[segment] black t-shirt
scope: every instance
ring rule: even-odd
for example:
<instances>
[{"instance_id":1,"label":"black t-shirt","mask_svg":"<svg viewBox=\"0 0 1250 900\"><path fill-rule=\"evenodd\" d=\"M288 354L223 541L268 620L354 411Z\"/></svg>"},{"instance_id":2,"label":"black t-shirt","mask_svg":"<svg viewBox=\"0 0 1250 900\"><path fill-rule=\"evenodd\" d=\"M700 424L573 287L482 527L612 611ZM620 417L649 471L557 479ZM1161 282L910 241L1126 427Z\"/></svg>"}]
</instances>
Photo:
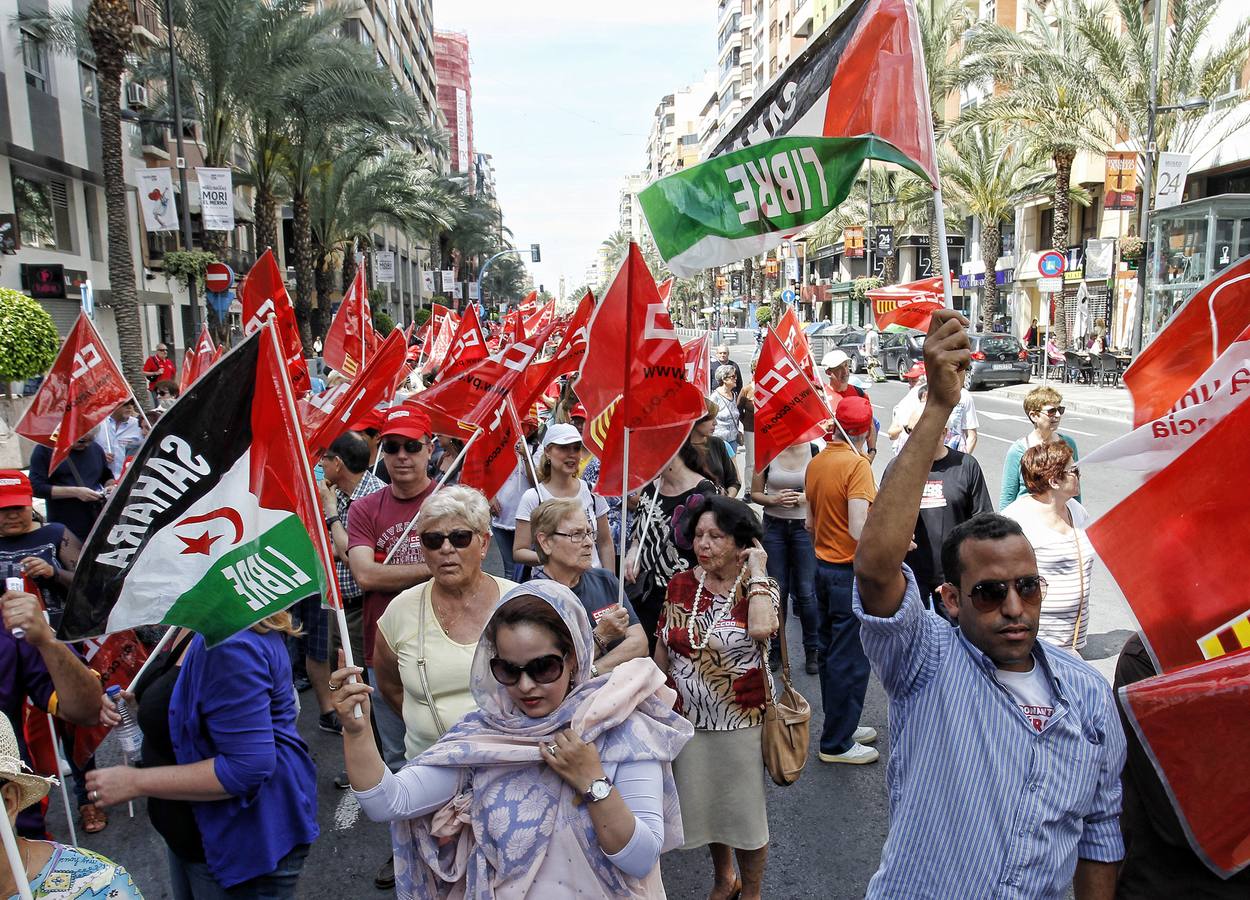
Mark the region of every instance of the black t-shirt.
<instances>
[{"instance_id":1,"label":"black t-shirt","mask_svg":"<svg viewBox=\"0 0 1250 900\"><path fill-rule=\"evenodd\" d=\"M59 523L50 523L25 534L11 537L0 537L0 577L18 577L20 573L20 561L33 556L48 563L56 570L62 569L59 557L59 550L67 527ZM38 589L54 629L59 626L64 606L64 591L53 577L44 579L31 579Z\"/></svg>"},{"instance_id":2,"label":"black t-shirt","mask_svg":"<svg viewBox=\"0 0 1250 900\"><path fill-rule=\"evenodd\" d=\"M85 542L96 519L104 505L103 501L86 501L68 498L51 499L51 488L55 486L80 486L99 491L113 479L102 447L93 441L83 449L71 451L65 460L52 473L48 472L52 450L42 445L36 446L32 453L29 473L34 495L46 499L47 520L62 523L81 541Z\"/></svg>"},{"instance_id":3,"label":"black t-shirt","mask_svg":"<svg viewBox=\"0 0 1250 900\"><path fill-rule=\"evenodd\" d=\"M602 616L616 606L618 599L619 583L615 574L605 569L591 568L582 574L577 584L572 590L582 603L590 620L592 629L597 625ZM639 619L628 597L622 601L629 618L629 625L639 624ZM621 642L622 638L608 645L609 650Z\"/></svg>"},{"instance_id":4,"label":"black t-shirt","mask_svg":"<svg viewBox=\"0 0 1250 900\"><path fill-rule=\"evenodd\" d=\"M982 512L993 512L994 508L980 466L972 456L949 448L944 458L933 462L923 492L914 537L917 548L906 555L905 561L912 570L922 591L930 590L945 581L940 558L943 539L959 524ZM886 470L886 478L893 465L893 460Z\"/></svg>"}]
</instances>

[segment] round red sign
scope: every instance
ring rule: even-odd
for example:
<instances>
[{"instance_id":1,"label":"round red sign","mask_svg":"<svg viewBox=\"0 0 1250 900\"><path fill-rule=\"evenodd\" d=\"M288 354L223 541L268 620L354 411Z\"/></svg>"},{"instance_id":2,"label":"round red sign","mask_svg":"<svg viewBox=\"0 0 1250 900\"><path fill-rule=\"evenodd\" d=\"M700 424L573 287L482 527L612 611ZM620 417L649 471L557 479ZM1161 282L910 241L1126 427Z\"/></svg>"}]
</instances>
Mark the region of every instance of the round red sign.
<instances>
[{"instance_id":1,"label":"round red sign","mask_svg":"<svg viewBox=\"0 0 1250 900\"><path fill-rule=\"evenodd\" d=\"M227 264L219 262L215 262L208 265L205 272L205 286L208 291L219 293L227 291L234 283L234 272Z\"/></svg>"}]
</instances>

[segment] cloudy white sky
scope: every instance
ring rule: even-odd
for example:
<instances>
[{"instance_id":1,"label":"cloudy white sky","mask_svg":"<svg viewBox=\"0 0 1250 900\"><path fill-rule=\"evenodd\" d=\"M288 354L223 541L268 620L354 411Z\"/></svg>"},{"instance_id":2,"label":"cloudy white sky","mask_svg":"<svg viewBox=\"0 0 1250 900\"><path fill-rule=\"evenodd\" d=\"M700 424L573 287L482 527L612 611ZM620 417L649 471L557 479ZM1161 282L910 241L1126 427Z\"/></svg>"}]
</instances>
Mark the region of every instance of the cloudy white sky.
<instances>
[{"instance_id":1,"label":"cloudy white sky","mask_svg":"<svg viewBox=\"0 0 1250 900\"><path fill-rule=\"evenodd\" d=\"M435 0L435 27L466 32L470 40L475 150L494 156L501 207L518 246L541 243L544 262L529 267L536 281L554 293L563 274L568 291L577 287L600 242L618 226L618 192L627 173L641 170L652 115L660 97L695 80L715 62L715 0L633 0L627 3L593 0Z\"/></svg>"}]
</instances>

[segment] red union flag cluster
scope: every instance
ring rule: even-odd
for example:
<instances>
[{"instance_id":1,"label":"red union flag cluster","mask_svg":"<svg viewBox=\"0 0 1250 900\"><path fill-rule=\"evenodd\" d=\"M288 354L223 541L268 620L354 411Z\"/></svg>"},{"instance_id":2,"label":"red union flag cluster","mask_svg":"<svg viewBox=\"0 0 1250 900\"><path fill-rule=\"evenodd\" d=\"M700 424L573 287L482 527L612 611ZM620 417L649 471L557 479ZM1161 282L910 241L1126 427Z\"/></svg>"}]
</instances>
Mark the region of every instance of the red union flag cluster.
<instances>
[{"instance_id":1,"label":"red union flag cluster","mask_svg":"<svg viewBox=\"0 0 1250 900\"><path fill-rule=\"evenodd\" d=\"M825 432L823 423L833 417L823 399L823 391L806 374L786 348L775 331L770 328L760 351L755 374L753 403L755 411L755 472L762 472L784 449L797 443L814 440Z\"/></svg>"},{"instance_id":2,"label":"red union flag cluster","mask_svg":"<svg viewBox=\"0 0 1250 900\"><path fill-rule=\"evenodd\" d=\"M364 266L358 266L355 276L326 335L323 351L323 355L326 365L352 379L359 373L372 353L376 352L378 339L372 323L372 315L367 295Z\"/></svg>"}]
</instances>

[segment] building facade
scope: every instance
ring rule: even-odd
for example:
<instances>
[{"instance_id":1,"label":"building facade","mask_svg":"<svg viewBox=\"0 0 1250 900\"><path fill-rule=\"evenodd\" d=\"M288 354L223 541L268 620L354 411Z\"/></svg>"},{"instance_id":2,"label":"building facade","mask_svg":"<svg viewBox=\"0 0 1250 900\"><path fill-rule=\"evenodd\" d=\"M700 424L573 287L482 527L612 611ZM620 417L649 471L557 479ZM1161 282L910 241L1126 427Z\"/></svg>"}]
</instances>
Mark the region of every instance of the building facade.
<instances>
[{"instance_id":1,"label":"building facade","mask_svg":"<svg viewBox=\"0 0 1250 900\"><path fill-rule=\"evenodd\" d=\"M475 161L474 152L469 44L467 35L458 32L436 31L434 40L438 106L446 121L449 134L450 154L450 166L453 174L469 174Z\"/></svg>"}]
</instances>

